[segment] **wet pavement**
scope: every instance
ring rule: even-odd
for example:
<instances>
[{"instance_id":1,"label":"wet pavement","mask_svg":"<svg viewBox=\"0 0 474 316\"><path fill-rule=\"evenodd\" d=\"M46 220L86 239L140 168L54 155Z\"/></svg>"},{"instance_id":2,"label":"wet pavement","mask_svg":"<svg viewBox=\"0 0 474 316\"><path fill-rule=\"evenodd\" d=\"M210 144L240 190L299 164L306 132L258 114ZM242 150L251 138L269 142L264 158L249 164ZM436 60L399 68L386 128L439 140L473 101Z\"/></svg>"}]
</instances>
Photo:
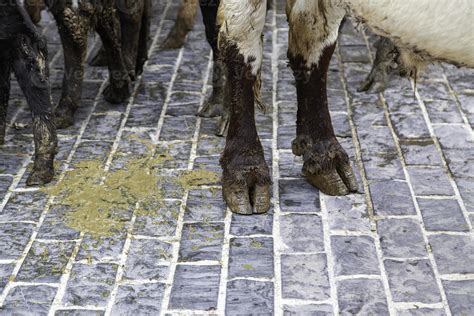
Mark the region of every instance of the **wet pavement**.
<instances>
[{"instance_id":1,"label":"wet pavement","mask_svg":"<svg viewBox=\"0 0 474 316\"><path fill-rule=\"evenodd\" d=\"M300 173L303 161L291 154L291 140L295 137L296 95L292 75L286 61L287 27L283 1L277 0L276 10L269 12L265 29L262 96L265 103L272 106L270 113L257 113L258 128L273 177L273 205L270 214L249 217L231 215L222 200L219 183L194 183L178 186L182 173L203 170L220 173L218 162L225 141L213 135L218 119L202 119L195 116L210 88L212 58L200 20L191 32L183 49L163 52L158 49L172 24L178 1L162 1L154 8L152 54L140 82L136 84L132 99L126 104L115 106L107 104L101 96L107 77L106 69L86 67L82 105L71 128L61 130L56 182L60 182L83 161L97 161L106 174L127 167L127 160L166 147L168 158L159 163L160 202L142 211L138 202L120 215L120 225L106 235L98 237L70 220L73 210L45 192L25 186L32 155L31 118L17 84L13 85L6 145L0 150L0 315L197 315L209 314L346 315L474 315L474 133L474 71L446 65L431 67L418 79L415 90L409 80L394 78L384 94L357 93L357 89L370 70L373 38L346 25L332 62L329 77L329 101L336 133L352 160L360 187L360 193L344 197L332 197L321 194L305 182ZM43 22L49 42L53 95L56 102L60 94L63 60L55 25Z\"/></svg>"}]
</instances>

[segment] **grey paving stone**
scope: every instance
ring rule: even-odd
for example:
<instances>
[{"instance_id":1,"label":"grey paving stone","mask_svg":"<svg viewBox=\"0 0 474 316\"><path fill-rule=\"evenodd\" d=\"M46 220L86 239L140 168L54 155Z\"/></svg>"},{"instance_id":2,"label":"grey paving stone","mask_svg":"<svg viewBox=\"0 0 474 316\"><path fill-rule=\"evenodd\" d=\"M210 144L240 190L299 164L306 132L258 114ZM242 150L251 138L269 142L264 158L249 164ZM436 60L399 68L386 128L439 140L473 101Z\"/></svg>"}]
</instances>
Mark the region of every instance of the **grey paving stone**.
<instances>
[{"instance_id":1,"label":"grey paving stone","mask_svg":"<svg viewBox=\"0 0 474 316\"><path fill-rule=\"evenodd\" d=\"M454 100L434 100L430 101L424 101L425 105L429 114L430 119L432 123L445 123L462 124L463 120Z\"/></svg>"},{"instance_id":2,"label":"grey paving stone","mask_svg":"<svg viewBox=\"0 0 474 316\"><path fill-rule=\"evenodd\" d=\"M13 179L12 177L7 176L0 176L0 199L3 200L3 199L8 191L8 190L12 183ZM1 175L1 171L0 174Z\"/></svg>"},{"instance_id":3,"label":"grey paving stone","mask_svg":"<svg viewBox=\"0 0 474 316\"><path fill-rule=\"evenodd\" d=\"M127 235L125 230L117 233L109 237L93 237L87 234L84 237L77 255L75 260L83 260L94 261L109 260L118 259L123 249Z\"/></svg>"},{"instance_id":4,"label":"grey paving stone","mask_svg":"<svg viewBox=\"0 0 474 316\"><path fill-rule=\"evenodd\" d=\"M386 219L377 221L377 229L380 239L382 251L385 257L407 258L416 257L423 257L427 255L426 247L424 243L423 235L421 225L417 220L409 219Z\"/></svg>"},{"instance_id":5,"label":"grey paving stone","mask_svg":"<svg viewBox=\"0 0 474 316\"><path fill-rule=\"evenodd\" d=\"M72 228L67 225L65 216L72 211L66 206L60 205L52 205L47 214L38 232L37 238L44 239L67 240L71 240L78 239L80 235L80 231L76 230Z\"/></svg>"},{"instance_id":6,"label":"grey paving stone","mask_svg":"<svg viewBox=\"0 0 474 316\"><path fill-rule=\"evenodd\" d=\"M56 311L54 315L57 316L101 316L106 315L104 311L93 310L79 309L73 310L75 309L67 309L61 310L61 309Z\"/></svg>"},{"instance_id":7,"label":"grey paving stone","mask_svg":"<svg viewBox=\"0 0 474 316\"><path fill-rule=\"evenodd\" d=\"M45 194L38 192L26 192L24 193L16 193L11 196L7 204L3 210L0 214L0 221L38 221L43 211L47 201L47 197Z\"/></svg>"},{"instance_id":8,"label":"grey paving stone","mask_svg":"<svg viewBox=\"0 0 474 316\"><path fill-rule=\"evenodd\" d=\"M372 229L368 215L367 206L364 195L360 194L355 194L341 197L325 196L325 201L328 212L328 216L329 226L331 230L341 230L365 232L369 232Z\"/></svg>"},{"instance_id":9,"label":"grey paving stone","mask_svg":"<svg viewBox=\"0 0 474 316\"><path fill-rule=\"evenodd\" d=\"M57 288L42 285L40 286L18 286L13 288L9 293L5 300L4 304L0 308L0 315L47 315L56 294Z\"/></svg>"},{"instance_id":10,"label":"grey paving stone","mask_svg":"<svg viewBox=\"0 0 474 316\"><path fill-rule=\"evenodd\" d=\"M110 295L112 288L114 284L118 267L116 264L110 264L102 263L93 265L76 263L73 266L71 273L62 302L64 305L87 306L100 306L105 307Z\"/></svg>"},{"instance_id":11,"label":"grey paving stone","mask_svg":"<svg viewBox=\"0 0 474 316\"><path fill-rule=\"evenodd\" d=\"M144 314L151 315L156 315L160 313L162 308L162 301L165 289L165 285L160 283L150 283L152 284L126 285L120 286L118 290L116 300L111 313L113 315L140 315Z\"/></svg>"},{"instance_id":12,"label":"grey paving stone","mask_svg":"<svg viewBox=\"0 0 474 316\"><path fill-rule=\"evenodd\" d=\"M239 315L246 314L250 311L255 314L260 315L273 315L274 311L274 286L273 282L265 282L249 280L234 280L227 283L226 312L225 310L226 315Z\"/></svg>"},{"instance_id":13,"label":"grey paving stone","mask_svg":"<svg viewBox=\"0 0 474 316\"><path fill-rule=\"evenodd\" d=\"M200 138L199 138L197 150L197 155L201 156L210 155L218 155L223 152L223 151L225 144L225 139L222 137L217 137L209 136L201 134ZM201 129L201 133L203 133L202 131Z\"/></svg>"},{"instance_id":14,"label":"grey paving stone","mask_svg":"<svg viewBox=\"0 0 474 316\"><path fill-rule=\"evenodd\" d=\"M25 247L29 241L34 229L34 225L30 224L16 223L5 223L0 225L0 260L10 260L17 259L23 252Z\"/></svg>"},{"instance_id":15,"label":"grey paving stone","mask_svg":"<svg viewBox=\"0 0 474 316\"><path fill-rule=\"evenodd\" d=\"M327 265L327 259L325 254L317 254L315 255L282 255L281 260L281 268L282 274L281 278L282 288L282 294L283 298L292 299L298 299L322 301L330 298L330 288Z\"/></svg>"},{"instance_id":16,"label":"grey paving stone","mask_svg":"<svg viewBox=\"0 0 474 316\"><path fill-rule=\"evenodd\" d=\"M292 153L288 152L280 152L279 157L280 178L286 178L288 177L293 178L298 178L302 176L303 158L296 156Z\"/></svg>"},{"instance_id":17,"label":"grey paving stone","mask_svg":"<svg viewBox=\"0 0 474 316\"><path fill-rule=\"evenodd\" d=\"M180 117L165 117L163 128L160 136L160 140L170 141L175 140L190 140L193 136L195 128L196 122L196 117L184 116Z\"/></svg>"},{"instance_id":18,"label":"grey paving stone","mask_svg":"<svg viewBox=\"0 0 474 316\"><path fill-rule=\"evenodd\" d=\"M422 199L418 198L418 202L426 230L431 231L468 231L469 227L464 216L457 200Z\"/></svg>"},{"instance_id":19,"label":"grey paving stone","mask_svg":"<svg viewBox=\"0 0 474 316\"><path fill-rule=\"evenodd\" d=\"M331 236L331 244L335 262L334 267L336 275L376 274L376 275L380 274L378 266L378 261L374 241L371 237L361 236L353 237L355 236Z\"/></svg>"},{"instance_id":20,"label":"grey paving stone","mask_svg":"<svg viewBox=\"0 0 474 316\"><path fill-rule=\"evenodd\" d=\"M387 273L392 297L395 302L407 302L436 303L441 302L441 295L430 262L427 260L413 260L405 261L385 260L384 263Z\"/></svg>"},{"instance_id":21,"label":"grey paving stone","mask_svg":"<svg viewBox=\"0 0 474 316\"><path fill-rule=\"evenodd\" d=\"M324 251L323 230L321 216L310 214L288 214L288 215L280 217L280 234L282 241L286 247L283 251L286 253L299 252L320 252Z\"/></svg>"},{"instance_id":22,"label":"grey paving stone","mask_svg":"<svg viewBox=\"0 0 474 316\"><path fill-rule=\"evenodd\" d=\"M10 277L13 271L14 267L14 265L12 264L1 264L0 267L0 293L2 292L8 282Z\"/></svg>"},{"instance_id":23,"label":"grey paving stone","mask_svg":"<svg viewBox=\"0 0 474 316\"><path fill-rule=\"evenodd\" d=\"M102 161L104 164L108 156L112 147L112 143L104 141L83 141L78 147L76 151L72 160L73 163L78 163L76 162L87 160L85 161L96 160Z\"/></svg>"},{"instance_id":24,"label":"grey paving stone","mask_svg":"<svg viewBox=\"0 0 474 316\"><path fill-rule=\"evenodd\" d=\"M227 207L222 197L222 191L218 189L205 189L201 190L193 190L189 192L189 194L186 206L186 211L184 217L185 222L197 222L201 221L205 222L214 221L224 221L226 211Z\"/></svg>"},{"instance_id":25,"label":"grey paving stone","mask_svg":"<svg viewBox=\"0 0 474 316\"><path fill-rule=\"evenodd\" d=\"M375 213L378 215L415 215L416 211L414 205L410 190L406 182L396 181L382 181L371 183L369 186Z\"/></svg>"},{"instance_id":26,"label":"grey paving stone","mask_svg":"<svg viewBox=\"0 0 474 316\"><path fill-rule=\"evenodd\" d=\"M144 212L147 214L138 214L134 226L134 234L153 237L174 236L175 234L176 228L180 210L180 202L171 202L165 201L163 206L159 206L155 208L155 211L151 210Z\"/></svg>"},{"instance_id":27,"label":"grey paving stone","mask_svg":"<svg viewBox=\"0 0 474 316\"><path fill-rule=\"evenodd\" d=\"M24 162L27 158L29 156L23 155L15 155L3 153L0 153L0 174L6 174L15 175L21 169Z\"/></svg>"},{"instance_id":28,"label":"grey paving stone","mask_svg":"<svg viewBox=\"0 0 474 316\"><path fill-rule=\"evenodd\" d=\"M438 269L441 274L460 273L474 273L474 265L465 263L474 262L474 241L472 236L456 236L443 234L437 235L429 236L429 241Z\"/></svg>"},{"instance_id":29,"label":"grey paving stone","mask_svg":"<svg viewBox=\"0 0 474 316\"><path fill-rule=\"evenodd\" d=\"M273 228L273 207L267 213L249 216L244 215L240 215L233 213L232 216L230 231L231 234L236 236L261 235L271 235Z\"/></svg>"},{"instance_id":30,"label":"grey paving stone","mask_svg":"<svg viewBox=\"0 0 474 316\"><path fill-rule=\"evenodd\" d=\"M445 316L446 314L444 310L442 309L419 308L418 308L414 309L410 309L406 310L398 311L397 315L400 316Z\"/></svg>"},{"instance_id":31,"label":"grey paving stone","mask_svg":"<svg viewBox=\"0 0 474 316\"><path fill-rule=\"evenodd\" d=\"M424 118L422 114L404 113L397 112L399 113L392 113L391 118L395 131L400 139L412 139L429 138L430 134L425 122Z\"/></svg>"},{"instance_id":32,"label":"grey paving stone","mask_svg":"<svg viewBox=\"0 0 474 316\"><path fill-rule=\"evenodd\" d=\"M289 305L285 305L283 308L283 315L286 316L311 315L318 316L330 316L334 315L333 311L333 307L331 305L321 304L322 305L314 304L310 304L306 305L297 305L293 306Z\"/></svg>"},{"instance_id":33,"label":"grey paving stone","mask_svg":"<svg viewBox=\"0 0 474 316\"><path fill-rule=\"evenodd\" d=\"M182 262L188 261L190 262L204 260L221 260L222 244L224 236L224 224L208 224L204 223L202 224L196 223L198 224L184 224L179 254L179 260Z\"/></svg>"},{"instance_id":34,"label":"grey paving stone","mask_svg":"<svg viewBox=\"0 0 474 316\"><path fill-rule=\"evenodd\" d=\"M155 106L151 107L148 105L142 106L144 105L138 105L134 104L131 108L126 124L126 127L157 127L160 116L162 106L156 108Z\"/></svg>"},{"instance_id":35,"label":"grey paving stone","mask_svg":"<svg viewBox=\"0 0 474 316\"><path fill-rule=\"evenodd\" d=\"M346 280L338 282L338 297L340 313L343 315L389 315L384 289L381 281L368 279L357 279L353 280Z\"/></svg>"},{"instance_id":36,"label":"grey paving stone","mask_svg":"<svg viewBox=\"0 0 474 316\"><path fill-rule=\"evenodd\" d=\"M468 212L473 213L474 213L474 188L473 184L474 182L474 178L457 178L455 182L456 182L457 185L466 208Z\"/></svg>"},{"instance_id":37,"label":"grey paving stone","mask_svg":"<svg viewBox=\"0 0 474 316\"><path fill-rule=\"evenodd\" d=\"M216 155L214 156L208 156L198 157L195 159L194 170L206 170L215 172L219 174L222 172L219 161L220 160L220 156Z\"/></svg>"},{"instance_id":38,"label":"grey paving stone","mask_svg":"<svg viewBox=\"0 0 474 316\"><path fill-rule=\"evenodd\" d=\"M426 165L441 166L442 162L439 153L431 139L427 140L418 140L420 141L413 140L405 141L401 141L400 145L401 145L404 156L405 161L407 165Z\"/></svg>"},{"instance_id":39,"label":"grey paving stone","mask_svg":"<svg viewBox=\"0 0 474 316\"><path fill-rule=\"evenodd\" d=\"M288 150L292 148L292 144L291 146L293 140L296 136L296 126L294 125L286 125L284 126L280 126L278 129L278 149L286 149Z\"/></svg>"},{"instance_id":40,"label":"grey paving stone","mask_svg":"<svg viewBox=\"0 0 474 316\"><path fill-rule=\"evenodd\" d=\"M444 154L448 165L450 170L455 178L463 178L468 177L474 173L474 147L469 147L471 148L462 149L444 150Z\"/></svg>"},{"instance_id":41,"label":"grey paving stone","mask_svg":"<svg viewBox=\"0 0 474 316\"><path fill-rule=\"evenodd\" d=\"M207 311L216 310L218 297L221 266L196 266L178 265L176 269L170 300L170 309L187 309Z\"/></svg>"},{"instance_id":42,"label":"grey paving stone","mask_svg":"<svg viewBox=\"0 0 474 316\"><path fill-rule=\"evenodd\" d=\"M117 113L107 113L105 114L93 115L90 120L87 126L83 135L83 139L90 140L97 140L114 141L117 133L119 129L121 123L122 115Z\"/></svg>"},{"instance_id":43,"label":"grey paving stone","mask_svg":"<svg viewBox=\"0 0 474 316\"><path fill-rule=\"evenodd\" d=\"M302 180L283 180L279 182L280 194L280 207L282 212L320 212L319 192L305 180L301 179Z\"/></svg>"},{"instance_id":44,"label":"grey paving stone","mask_svg":"<svg viewBox=\"0 0 474 316\"><path fill-rule=\"evenodd\" d=\"M458 149L471 148L474 144L474 140L471 133L467 128L462 125L444 125L442 126L434 126L434 130L435 134L438 138L443 149Z\"/></svg>"},{"instance_id":45,"label":"grey paving stone","mask_svg":"<svg viewBox=\"0 0 474 316\"><path fill-rule=\"evenodd\" d=\"M408 170L415 195L454 195L454 192L449 180L448 176L445 170L441 168L429 168L410 166Z\"/></svg>"},{"instance_id":46,"label":"grey paving stone","mask_svg":"<svg viewBox=\"0 0 474 316\"><path fill-rule=\"evenodd\" d=\"M164 266L163 264L170 261L172 254L172 246L169 244L158 240L134 239L131 244L130 249L124 271L124 279L141 280L154 280L165 281L168 275L168 266Z\"/></svg>"},{"instance_id":47,"label":"grey paving stone","mask_svg":"<svg viewBox=\"0 0 474 316\"><path fill-rule=\"evenodd\" d=\"M450 310L453 315L470 315L474 314L474 280L468 280L452 281L444 280L443 285L447 298Z\"/></svg>"},{"instance_id":48,"label":"grey paving stone","mask_svg":"<svg viewBox=\"0 0 474 316\"><path fill-rule=\"evenodd\" d=\"M267 278L272 278L274 275L274 265L273 238L258 238L232 238L230 242L229 265L229 278L244 277Z\"/></svg>"},{"instance_id":49,"label":"grey paving stone","mask_svg":"<svg viewBox=\"0 0 474 316\"><path fill-rule=\"evenodd\" d=\"M34 242L16 278L17 281L48 283L58 283L70 258L75 244L71 242L59 243L44 243Z\"/></svg>"}]
</instances>

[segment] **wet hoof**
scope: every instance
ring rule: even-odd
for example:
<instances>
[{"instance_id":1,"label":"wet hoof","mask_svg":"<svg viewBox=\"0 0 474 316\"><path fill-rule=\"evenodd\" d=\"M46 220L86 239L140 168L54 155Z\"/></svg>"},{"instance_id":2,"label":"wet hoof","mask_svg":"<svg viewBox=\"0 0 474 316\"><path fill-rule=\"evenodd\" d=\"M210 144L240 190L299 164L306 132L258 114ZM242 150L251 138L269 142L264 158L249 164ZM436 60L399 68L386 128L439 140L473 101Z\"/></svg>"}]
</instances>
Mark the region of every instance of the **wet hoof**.
<instances>
[{"instance_id":1,"label":"wet hoof","mask_svg":"<svg viewBox=\"0 0 474 316\"><path fill-rule=\"evenodd\" d=\"M89 65L89 66L94 67L107 67L108 63L104 48L101 48L94 57L90 60Z\"/></svg>"},{"instance_id":2,"label":"wet hoof","mask_svg":"<svg viewBox=\"0 0 474 316\"><path fill-rule=\"evenodd\" d=\"M161 45L161 49L164 50L173 50L182 48L185 42L186 38L186 36L179 36L171 32L169 35Z\"/></svg>"},{"instance_id":3,"label":"wet hoof","mask_svg":"<svg viewBox=\"0 0 474 316\"><path fill-rule=\"evenodd\" d=\"M27 186L37 186L44 185L49 183L53 180L54 176L54 169L51 165L50 167L36 168L34 168L30 175L27 179L27 183L26 181Z\"/></svg>"},{"instance_id":4,"label":"wet hoof","mask_svg":"<svg viewBox=\"0 0 474 316\"><path fill-rule=\"evenodd\" d=\"M339 196L346 195L350 193L354 193L358 191L358 185L351 166L349 158L347 154L335 138L327 140L314 141L308 136L300 135L293 141L292 145L293 153L298 156L303 156L304 163L302 172L309 182L323 193L334 196Z\"/></svg>"},{"instance_id":5,"label":"wet hoof","mask_svg":"<svg viewBox=\"0 0 474 316\"><path fill-rule=\"evenodd\" d=\"M230 210L234 213L242 215L263 214L269 210L271 201L271 181L268 167L265 163L262 152L261 157L252 158L247 156L243 159L237 157L233 157L233 161L242 161L242 164L228 163L227 165L222 158L221 163L223 167L223 196ZM258 163L251 163L252 160Z\"/></svg>"},{"instance_id":6,"label":"wet hoof","mask_svg":"<svg viewBox=\"0 0 474 316\"><path fill-rule=\"evenodd\" d=\"M201 110L198 114L199 117L209 118L223 116L229 111L224 106L224 95L222 89L218 89L214 88L213 92L209 99L205 103Z\"/></svg>"},{"instance_id":7,"label":"wet hoof","mask_svg":"<svg viewBox=\"0 0 474 316\"><path fill-rule=\"evenodd\" d=\"M103 94L106 101L113 104L119 104L124 102L129 99L131 95L131 91L128 82L127 84L123 84L120 88L117 88L110 84L105 88Z\"/></svg>"},{"instance_id":8,"label":"wet hoof","mask_svg":"<svg viewBox=\"0 0 474 316\"><path fill-rule=\"evenodd\" d=\"M56 128L59 129L64 129L69 127L73 125L74 123L74 117L75 107L65 106L60 104L56 109L55 112L55 120Z\"/></svg>"},{"instance_id":9,"label":"wet hoof","mask_svg":"<svg viewBox=\"0 0 474 316\"><path fill-rule=\"evenodd\" d=\"M389 77L388 73L376 73L377 71L382 72L384 71L382 70L373 70L375 71L371 72L362 84L357 90L359 92L365 92L380 93L384 92L387 86L389 80L388 77Z\"/></svg>"}]
</instances>

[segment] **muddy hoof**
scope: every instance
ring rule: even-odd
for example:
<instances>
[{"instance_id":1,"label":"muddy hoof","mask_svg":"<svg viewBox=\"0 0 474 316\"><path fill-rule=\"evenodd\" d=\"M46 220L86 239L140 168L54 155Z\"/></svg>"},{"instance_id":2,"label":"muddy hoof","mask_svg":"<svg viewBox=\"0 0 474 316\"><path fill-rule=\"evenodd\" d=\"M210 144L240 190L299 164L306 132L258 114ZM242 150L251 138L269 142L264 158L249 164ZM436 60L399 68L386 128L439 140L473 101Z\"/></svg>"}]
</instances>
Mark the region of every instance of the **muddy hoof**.
<instances>
[{"instance_id":1,"label":"muddy hoof","mask_svg":"<svg viewBox=\"0 0 474 316\"><path fill-rule=\"evenodd\" d=\"M226 137L228 133L230 122L230 116L228 115L223 115L219 120L218 126L216 131L215 135L219 137Z\"/></svg>"},{"instance_id":2,"label":"muddy hoof","mask_svg":"<svg viewBox=\"0 0 474 316\"><path fill-rule=\"evenodd\" d=\"M171 50L178 49L182 48L185 42L186 37L184 36L178 36L172 33L170 33L170 34L161 45L161 49L164 50Z\"/></svg>"},{"instance_id":3,"label":"muddy hoof","mask_svg":"<svg viewBox=\"0 0 474 316\"><path fill-rule=\"evenodd\" d=\"M90 60L89 65L89 66L94 67L107 67L108 63L104 48L101 48L94 57Z\"/></svg>"},{"instance_id":4,"label":"muddy hoof","mask_svg":"<svg viewBox=\"0 0 474 316\"><path fill-rule=\"evenodd\" d=\"M358 185L351 166L349 158L347 154L335 138L327 140L318 141L314 141L308 136L300 136L293 141L292 145L293 153L298 156L303 156L304 161L303 170L303 174L311 184L317 188L322 192L329 195L336 196L346 195L350 193L354 193L358 191Z\"/></svg>"},{"instance_id":5,"label":"muddy hoof","mask_svg":"<svg viewBox=\"0 0 474 316\"><path fill-rule=\"evenodd\" d=\"M73 125L74 123L74 110L66 106L58 106L55 111L55 120L56 128L59 129L64 129L69 127Z\"/></svg>"},{"instance_id":6,"label":"muddy hoof","mask_svg":"<svg viewBox=\"0 0 474 316\"><path fill-rule=\"evenodd\" d=\"M221 163L223 167L223 196L230 210L234 213L242 215L263 214L269 210L271 202L271 181L268 167L264 160L262 151L261 157L253 159L247 156L243 159L238 157L234 157L233 161L242 161L245 163L239 164L230 163L226 164L222 158ZM252 163L251 160L260 161L259 163Z\"/></svg>"},{"instance_id":7,"label":"muddy hoof","mask_svg":"<svg viewBox=\"0 0 474 316\"><path fill-rule=\"evenodd\" d=\"M199 113L198 112L198 116L202 117L207 118L217 117L225 115L228 112L224 106L224 97L222 92L220 91L214 91L211 96L205 103L203 107Z\"/></svg>"},{"instance_id":8,"label":"muddy hoof","mask_svg":"<svg viewBox=\"0 0 474 316\"><path fill-rule=\"evenodd\" d=\"M113 104L119 104L124 102L130 98L131 94L130 87L128 83L127 83L118 88L115 87L110 84L105 88L103 94L106 101Z\"/></svg>"},{"instance_id":9,"label":"muddy hoof","mask_svg":"<svg viewBox=\"0 0 474 316\"><path fill-rule=\"evenodd\" d=\"M37 186L44 185L49 183L53 180L54 176L54 168L52 167L48 167L46 168L36 169L36 168L32 171L26 182L27 186Z\"/></svg>"},{"instance_id":10,"label":"muddy hoof","mask_svg":"<svg viewBox=\"0 0 474 316\"><path fill-rule=\"evenodd\" d=\"M388 78L388 74L384 73L385 74L376 74L370 73L366 79L362 84L357 90L359 92L364 92L381 93L385 91L389 80Z\"/></svg>"}]
</instances>

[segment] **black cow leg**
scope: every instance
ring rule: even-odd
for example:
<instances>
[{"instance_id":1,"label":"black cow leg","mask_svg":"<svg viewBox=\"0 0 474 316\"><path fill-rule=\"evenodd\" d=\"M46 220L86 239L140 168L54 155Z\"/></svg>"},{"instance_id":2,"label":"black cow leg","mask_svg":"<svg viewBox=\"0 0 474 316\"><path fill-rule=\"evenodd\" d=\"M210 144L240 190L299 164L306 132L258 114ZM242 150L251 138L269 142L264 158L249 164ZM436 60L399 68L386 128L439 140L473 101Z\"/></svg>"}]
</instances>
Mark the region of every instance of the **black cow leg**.
<instances>
[{"instance_id":1,"label":"black cow leg","mask_svg":"<svg viewBox=\"0 0 474 316\"><path fill-rule=\"evenodd\" d=\"M7 111L9 99L10 87L10 76L11 68L10 64L8 60L2 60L0 63L0 145L3 145L5 141L5 135L7 124L6 120L7 118Z\"/></svg>"},{"instance_id":2,"label":"black cow leg","mask_svg":"<svg viewBox=\"0 0 474 316\"><path fill-rule=\"evenodd\" d=\"M328 67L335 48L335 43L324 49L317 65L308 68L306 60L299 56L289 55L291 66L295 75L298 101L297 126L297 137L292 144L293 153L298 156L303 156L304 160L303 173L309 182L325 193L331 195L343 195L357 191L357 183L352 170L348 156L335 137L328 107L326 84Z\"/></svg>"},{"instance_id":3,"label":"black cow leg","mask_svg":"<svg viewBox=\"0 0 474 316\"><path fill-rule=\"evenodd\" d=\"M225 85L226 79L223 62L222 62L217 43L219 29L216 23L217 13L219 1L201 1L200 5L206 32L206 37L213 51L213 67L212 90L211 96L206 100L202 109L198 115L202 117L214 117L221 116L221 122L216 135L223 136L227 131L228 121L230 114L228 102L226 102L225 93L226 90Z\"/></svg>"},{"instance_id":4,"label":"black cow leg","mask_svg":"<svg viewBox=\"0 0 474 316\"><path fill-rule=\"evenodd\" d=\"M43 42L32 43L28 36L20 35L16 43L18 55L13 64L14 71L20 86L25 96L33 118L33 129L35 149L35 156L33 169L27 180L27 185L40 185L48 183L53 179L54 173L54 157L56 153L57 145L57 137L50 91L49 80L49 75L47 65L47 54L45 41Z\"/></svg>"},{"instance_id":5,"label":"black cow leg","mask_svg":"<svg viewBox=\"0 0 474 316\"><path fill-rule=\"evenodd\" d=\"M55 110L56 124L56 128L66 128L74 124L74 113L78 108L81 100L83 76L84 76L84 62L87 46L87 25L91 22L78 15L74 15L68 19L65 19L60 11L58 14L53 13L57 22L64 53L65 69L62 87L62 95L59 103Z\"/></svg>"},{"instance_id":6,"label":"black cow leg","mask_svg":"<svg viewBox=\"0 0 474 316\"><path fill-rule=\"evenodd\" d=\"M129 74L126 67L121 48L121 38L119 22L117 16L112 8L104 8L104 10L100 16L97 26L97 31L100 36L106 52L109 72L109 83L104 92L104 97L109 103L117 104L125 101L129 98L131 94Z\"/></svg>"},{"instance_id":7,"label":"black cow leg","mask_svg":"<svg viewBox=\"0 0 474 316\"><path fill-rule=\"evenodd\" d=\"M121 9L119 7L118 14L120 19L121 31L122 55L127 69L131 79L135 80L137 75L136 72L136 65L142 20L142 18L144 7L144 0L133 1L131 6Z\"/></svg>"},{"instance_id":8,"label":"black cow leg","mask_svg":"<svg viewBox=\"0 0 474 316\"><path fill-rule=\"evenodd\" d=\"M223 195L230 209L236 213L246 215L267 212L270 206L270 189L271 183L269 170L264 158L264 152L257 133L254 116L255 100L253 88L257 77L252 74L251 66L244 61L244 56L240 54L235 44L225 44L224 58L228 69L228 80L231 96L231 110L229 130L224 151L221 158L221 165L223 169Z\"/></svg>"},{"instance_id":9,"label":"black cow leg","mask_svg":"<svg viewBox=\"0 0 474 316\"><path fill-rule=\"evenodd\" d=\"M152 6L151 0L144 0L144 7L141 18L143 20L141 21L140 34L138 44L138 48L136 60L136 66L135 70L137 75L141 75L143 72L144 65L148 58L148 53L150 37L151 18L151 14Z\"/></svg>"}]
</instances>

